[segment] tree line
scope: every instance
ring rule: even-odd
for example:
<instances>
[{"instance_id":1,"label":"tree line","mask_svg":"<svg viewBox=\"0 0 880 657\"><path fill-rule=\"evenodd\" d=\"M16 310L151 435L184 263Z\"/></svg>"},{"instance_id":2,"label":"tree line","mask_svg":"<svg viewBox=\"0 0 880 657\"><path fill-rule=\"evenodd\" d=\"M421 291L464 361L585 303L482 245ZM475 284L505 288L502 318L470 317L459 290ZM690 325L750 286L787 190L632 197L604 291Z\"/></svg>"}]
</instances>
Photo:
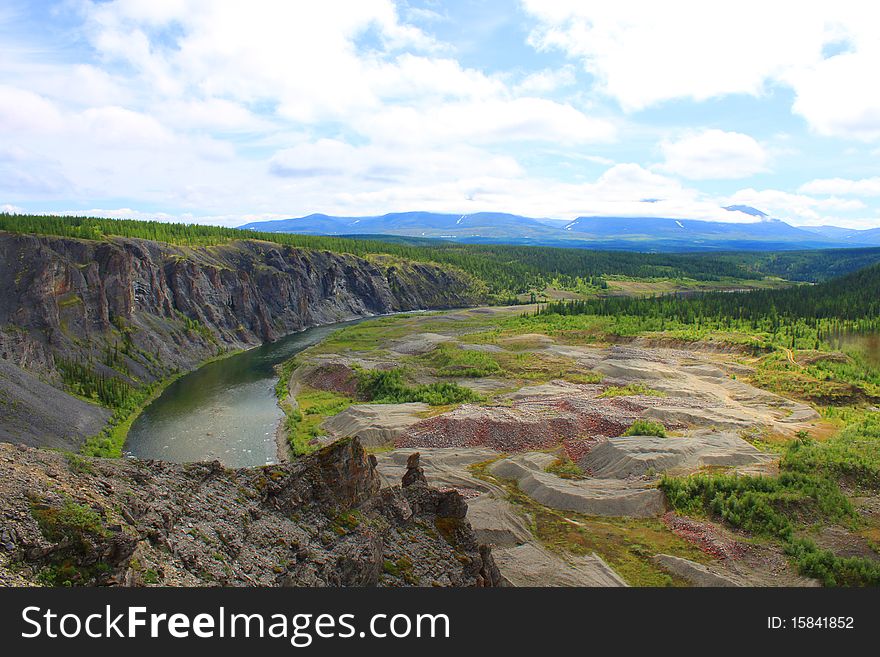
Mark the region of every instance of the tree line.
<instances>
[{"instance_id":1,"label":"tree line","mask_svg":"<svg viewBox=\"0 0 880 657\"><path fill-rule=\"evenodd\" d=\"M188 247L210 246L246 239L267 241L286 246L351 254L362 257L374 254L385 254L415 261L430 262L457 267L484 281L494 295L518 294L553 283L569 288L578 286L591 279L597 288L604 287L603 276L614 275L638 278L687 278L706 281L724 278L757 279L761 274L749 271L739 263L696 257L689 254L651 254L552 247L463 244L438 240L378 239L270 233L215 226L149 221L57 216L0 214L0 230L19 233L33 233L96 240L117 236L150 240Z\"/></svg>"},{"instance_id":2,"label":"tree line","mask_svg":"<svg viewBox=\"0 0 880 657\"><path fill-rule=\"evenodd\" d=\"M725 279L756 280L771 274L792 280L816 281L828 277L826 272L841 274L880 261L880 249L841 249L797 252L703 254L647 253L536 246L468 244L438 240L388 236L339 237L260 232L226 227L156 221L39 215L0 214L0 230L19 233L33 233L94 240L100 240L116 236L143 239L190 247L212 246L244 239L260 240L298 248L346 253L362 257L377 254L385 254L414 261L429 262L457 267L484 281L495 297L511 296L552 285L566 289L578 289L588 283L599 290L605 287L604 277L664 278L712 281Z\"/></svg>"},{"instance_id":3,"label":"tree line","mask_svg":"<svg viewBox=\"0 0 880 657\"><path fill-rule=\"evenodd\" d=\"M792 344L801 343L804 337L813 340L816 346L820 343L836 344L844 335L880 332L880 265L874 265L817 285L802 285L781 289L740 292L713 292L687 296L680 294L649 297L614 297L568 301L555 301L539 307L538 315L586 315L607 316L617 318L632 317L658 331L684 325L700 328L741 329L765 332L774 336L785 335Z\"/></svg>"}]
</instances>

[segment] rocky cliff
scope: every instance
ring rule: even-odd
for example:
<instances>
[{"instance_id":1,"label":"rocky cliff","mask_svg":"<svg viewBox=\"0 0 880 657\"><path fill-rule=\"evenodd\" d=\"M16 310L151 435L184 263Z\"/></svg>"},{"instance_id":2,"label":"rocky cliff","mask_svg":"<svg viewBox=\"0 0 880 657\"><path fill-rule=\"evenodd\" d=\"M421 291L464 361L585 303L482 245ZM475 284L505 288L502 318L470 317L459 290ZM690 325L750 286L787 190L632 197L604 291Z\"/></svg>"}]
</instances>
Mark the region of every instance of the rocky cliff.
<instances>
[{"instance_id":1,"label":"rocky cliff","mask_svg":"<svg viewBox=\"0 0 880 657\"><path fill-rule=\"evenodd\" d=\"M480 301L480 291L474 281L463 272L435 265L379 258L365 259L343 254L302 250L267 242L241 241L213 247L180 247L138 239L114 238L99 241L0 233L0 441L73 448L104 426L110 411L63 393L65 387L58 368L59 362L85 367L87 376L122 381L137 388L178 370L188 370L207 358L229 350L250 347L307 327L369 315L417 309L468 306Z\"/></svg>"},{"instance_id":2,"label":"rocky cliff","mask_svg":"<svg viewBox=\"0 0 880 657\"><path fill-rule=\"evenodd\" d=\"M456 491L443 492L427 487L416 455L401 485L381 488L374 457L368 457L356 439L342 440L294 463L232 471L215 462L184 465L125 459L95 459L0 443L0 586L54 585L279 586L493 586L501 580L489 549L478 544L465 516L468 507Z\"/></svg>"}]
</instances>

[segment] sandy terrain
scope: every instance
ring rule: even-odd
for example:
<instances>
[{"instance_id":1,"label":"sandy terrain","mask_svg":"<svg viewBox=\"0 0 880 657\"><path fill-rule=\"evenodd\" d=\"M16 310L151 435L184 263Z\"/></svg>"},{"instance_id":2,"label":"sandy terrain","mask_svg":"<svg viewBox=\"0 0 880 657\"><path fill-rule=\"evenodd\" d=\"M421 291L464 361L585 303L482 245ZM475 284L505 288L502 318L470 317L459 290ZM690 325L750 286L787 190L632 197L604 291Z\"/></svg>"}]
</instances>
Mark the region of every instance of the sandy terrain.
<instances>
[{"instance_id":1,"label":"sandy terrain","mask_svg":"<svg viewBox=\"0 0 880 657\"><path fill-rule=\"evenodd\" d=\"M713 350L655 347L638 343L607 346L563 345L547 335L527 334L459 346L500 358L525 352L565 364L570 373L600 373L600 383L575 383L561 379L529 381L508 373L489 377L454 380L480 392L488 399L432 413L424 404L357 404L323 422L324 443L346 436L358 436L367 446L392 450L377 454L379 471L388 482L400 481L409 453L420 451L426 476L433 486L456 488L469 499L469 519L480 538L493 544L502 575L510 585L624 585L623 580L597 556L568 557L547 549L537 540L521 510L509 503L507 490L473 474L472 465L492 461L486 471L498 480L517 482L517 488L543 507L590 516L659 518L667 512L666 500L655 484L662 473L687 474L706 468L724 468L745 472L763 472L774 467L774 459L743 438L764 433L792 435L800 429L815 429L820 419L812 408L759 389L743 381L750 369L731 354ZM401 357L410 378L420 383L439 380L417 360L443 343L460 342L481 312L461 311L428 318L430 329L383 343L376 351L320 355L321 365L388 367L388 353ZM693 585L770 585L776 582L805 583L788 573L785 557L761 548L738 549L737 554L755 557L734 562L729 555L713 555L722 560L711 567L661 553L653 559L658 567ZM668 436L621 436L635 420L650 420L663 424ZM562 478L549 469L562 456L579 466L583 476ZM700 529L674 530L702 549L701 537L718 529L708 525ZM482 314L489 317L503 311L491 309ZM330 378L325 382L331 389L339 384ZM463 332L460 321L472 322ZM323 387L313 376L309 384Z\"/></svg>"}]
</instances>

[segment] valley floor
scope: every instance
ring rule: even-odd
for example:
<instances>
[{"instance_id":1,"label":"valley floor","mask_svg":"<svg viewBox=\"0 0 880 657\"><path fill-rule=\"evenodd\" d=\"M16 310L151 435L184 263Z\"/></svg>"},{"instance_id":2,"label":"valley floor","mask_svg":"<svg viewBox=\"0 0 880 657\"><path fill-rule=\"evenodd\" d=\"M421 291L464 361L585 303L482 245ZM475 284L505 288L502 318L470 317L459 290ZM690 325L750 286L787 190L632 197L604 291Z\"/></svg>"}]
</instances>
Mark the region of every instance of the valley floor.
<instances>
[{"instance_id":1,"label":"valley floor","mask_svg":"<svg viewBox=\"0 0 880 657\"><path fill-rule=\"evenodd\" d=\"M780 367L803 368L795 352L756 352L745 347L741 336L686 340L677 335L647 334L624 338L603 332L587 319L580 328L531 317L535 307L519 306L381 318L347 328L298 355L285 369L282 405L289 416L281 434L296 454L354 435L376 455L385 483L400 481L410 455L417 451L430 485L457 490L469 500L468 518L481 542L491 543L503 579L513 585L632 585L763 586L873 583L880 565L880 503L875 489L862 482L803 472L803 451L836 449L840 426L872 420L877 410L863 404L832 409L809 397L777 394Z\"/></svg>"}]
</instances>

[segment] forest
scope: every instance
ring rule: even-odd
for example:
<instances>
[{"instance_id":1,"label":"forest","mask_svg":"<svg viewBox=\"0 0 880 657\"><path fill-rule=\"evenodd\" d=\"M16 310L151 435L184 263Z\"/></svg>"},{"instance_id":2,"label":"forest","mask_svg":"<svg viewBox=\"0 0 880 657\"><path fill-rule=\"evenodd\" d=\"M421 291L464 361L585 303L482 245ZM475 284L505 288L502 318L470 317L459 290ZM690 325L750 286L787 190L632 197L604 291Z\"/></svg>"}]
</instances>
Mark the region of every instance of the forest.
<instances>
[{"instance_id":1,"label":"forest","mask_svg":"<svg viewBox=\"0 0 880 657\"><path fill-rule=\"evenodd\" d=\"M678 294L650 297L609 297L593 299L551 302L541 307L537 313L545 315L569 315L628 316L696 325L708 323L727 328L746 325L752 330L769 327L771 333L775 333L783 323L802 322L821 331L876 332L880 327L880 265L873 265L852 273L814 285L799 285L781 289L740 292L717 292L686 296Z\"/></svg>"},{"instance_id":2,"label":"forest","mask_svg":"<svg viewBox=\"0 0 880 657\"><path fill-rule=\"evenodd\" d=\"M844 249L827 249L796 251L726 253L713 254L711 257L733 264L737 264L754 273L777 276L788 280L810 282L820 282L844 275L871 265L880 262L880 247L860 247Z\"/></svg>"},{"instance_id":3,"label":"forest","mask_svg":"<svg viewBox=\"0 0 880 657\"><path fill-rule=\"evenodd\" d=\"M578 289L586 282L594 289L604 289L604 277L615 276L645 279L687 279L699 281L736 280L757 280L769 275L811 281L821 278L820 270L832 260L840 274L880 260L880 249L831 250L788 254L658 254L548 247L464 244L428 239L384 237L338 237L256 232L224 227L164 222L39 215L0 214L0 230L19 233L32 233L95 240L122 237L148 239L186 247L211 246L243 239L263 240L293 247L347 253L362 257L379 254L458 267L484 281L492 295L500 301L510 300L515 295L541 289L551 284L567 289Z\"/></svg>"}]
</instances>

